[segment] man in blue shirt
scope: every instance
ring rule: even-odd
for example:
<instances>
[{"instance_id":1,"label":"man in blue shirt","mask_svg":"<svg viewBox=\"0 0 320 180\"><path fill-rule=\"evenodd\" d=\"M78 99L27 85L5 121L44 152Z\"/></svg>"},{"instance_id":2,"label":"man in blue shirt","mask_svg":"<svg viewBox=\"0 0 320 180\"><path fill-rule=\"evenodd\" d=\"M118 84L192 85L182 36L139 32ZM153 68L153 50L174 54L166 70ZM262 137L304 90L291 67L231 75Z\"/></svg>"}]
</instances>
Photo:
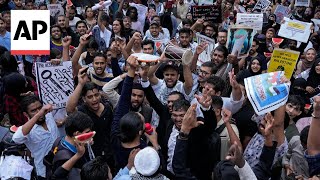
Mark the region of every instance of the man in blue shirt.
<instances>
[{"instance_id":1,"label":"man in blue shirt","mask_svg":"<svg viewBox=\"0 0 320 180\"><path fill-rule=\"evenodd\" d=\"M6 21L2 18L0 16L0 46L3 46L10 51L11 49L11 40L10 42L11 33L6 30Z\"/></svg>"}]
</instances>

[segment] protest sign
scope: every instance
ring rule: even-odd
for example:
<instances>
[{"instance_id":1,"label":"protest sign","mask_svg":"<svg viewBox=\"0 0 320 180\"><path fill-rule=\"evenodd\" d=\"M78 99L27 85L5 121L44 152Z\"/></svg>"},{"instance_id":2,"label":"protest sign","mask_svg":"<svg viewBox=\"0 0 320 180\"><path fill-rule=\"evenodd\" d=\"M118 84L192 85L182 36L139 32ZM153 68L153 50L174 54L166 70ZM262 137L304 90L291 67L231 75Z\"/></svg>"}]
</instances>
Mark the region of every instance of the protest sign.
<instances>
[{"instance_id":1,"label":"protest sign","mask_svg":"<svg viewBox=\"0 0 320 180\"><path fill-rule=\"evenodd\" d=\"M214 21L216 23L221 23L222 21L221 16L221 12L218 6L212 5L206 5L204 6L193 6L191 7L192 17L194 21L195 21L200 18L202 18L206 21Z\"/></svg>"},{"instance_id":2,"label":"protest sign","mask_svg":"<svg viewBox=\"0 0 320 180\"><path fill-rule=\"evenodd\" d=\"M263 20L263 14L251 14L241 13L237 13L237 17L236 24L245 25L251 27L256 30L262 30Z\"/></svg>"},{"instance_id":3,"label":"protest sign","mask_svg":"<svg viewBox=\"0 0 320 180\"><path fill-rule=\"evenodd\" d=\"M276 21L279 25L284 18L285 17L289 17L287 18L291 17L291 9L289 7L281 5L277 5L276 9L275 9L274 13L276 16Z\"/></svg>"},{"instance_id":4,"label":"protest sign","mask_svg":"<svg viewBox=\"0 0 320 180\"><path fill-rule=\"evenodd\" d=\"M278 71L276 72L266 73L250 77L245 79L245 87L248 98L252 105L257 115L262 115L269 112L274 110L285 104L288 98L290 88L290 84L282 83L280 80L284 73L283 71Z\"/></svg>"},{"instance_id":5,"label":"protest sign","mask_svg":"<svg viewBox=\"0 0 320 180\"><path fill-rule=\"evenodd\" d=\"M268 72L283 71L285 72L284 76L285 75L287 79L291 79L291 77L295 68L296 64L300 54L300 52L296 51L291 51L293 50L275 48L273 51L272 55L268 69Z\"/></svg>"},{"instance_id":6,"label":"protest sign","mask_svg":"<svg viewBox=\"0 0 320 180\"><path fill-rule=\"evenodd\" d=\"M309 7L310 3L310 0L295 0L295 6L300 6Z\"/></svg>"},{"instance_id":7,"label":"protest sign","mask_svg":"<svg viewBox=\"0 0 320 180\"><path fill-rule=\"evenodd\" d=\"M61 4L48 4L47 7L49 11L50 9L50 16L55 17L59 15L64 15L64 10Z\"/></svg>"},{"instance_id":8,"label":"protest sign","mask_svg":"<svg viewBox=\"0 0 320 180\"><path fill-rule=\"evenodd\" d=\"M257 10L261 12L264 12L271 3L269 0L259 0L254 7L252 11L255 12L253 11Z\"/></svg>"},{"instance_id":9,"label":"protest sign","mask_svg":"<svg viewBox=\"0 0 320 180\"><path fill-rule=\"evenodd\" d=\"M288 18L284 18L284 23L282 24L278 33L279 36L295 40L301 42L307 43L308 40L311 32L310 28L311 28L312 23L308 23L296 20L292 20Z\"/></svg>"},{"instance_id":10,"label":"protest sign","mask_svg":"<svg viewBox=\"0 0 320 180\"><path fill-rule=\"evenodd\" d=\"M37 62L36 65L36 76L39 95L41 100L46 104L53 104L55 109L60 109L65 107L69 96L71 95L74 89L73 79L72 74L72 65L70 61L61 63L60 65L52 65L51 63L47 63Z\"/></svg>"},{"instance_id":11,"label":"protest sign","mask_svg":"<svg viewBox=\"0 0 320 180\"><path fill-rule=\"evenodd\" d=\"M212 4L216 1L214 0L199 0L198 3L198 5L214 5Z\"/></svg>"},{"instance_id":12,"label":"protest sign","mask_svg":"<svg viewBox=\"0 0 320 180\"><path fill-rule=\"evenodd\" d=\"M319 31L320 23L320 19L311 19L314 23L314 32Z\"/></svg>"},{"instance_id":13,"label":"protest sign","mask_svg":"<svg viewBox=\"0 0 320 180\"><path fill-rule=\"evenodd\" d=\"M197 41L198 44L205 43L208 45L207 47L199 56L197 63L198 66L201 66L203 63L211 60L211 56L210 58L211 53L215 46L215 42L214 39L208 37L204 35L199 34L201 33L196 33Z\"/></svg>"},{"instance_id":14,"label":"protest sign","mask_svg":"<svg viewBox=\"0 0 320 180\"><path fill-rule=\"evenodd\" d=\"M233 25L235 26L231 26L228 30L228 34L227 47L230 53L237 56L239 58L245 57L248 56L249 51L252 45L253 38L256 33L256 29L255 31L252 27L243 26L239 25Z\"/></svg>"}]
</instances>

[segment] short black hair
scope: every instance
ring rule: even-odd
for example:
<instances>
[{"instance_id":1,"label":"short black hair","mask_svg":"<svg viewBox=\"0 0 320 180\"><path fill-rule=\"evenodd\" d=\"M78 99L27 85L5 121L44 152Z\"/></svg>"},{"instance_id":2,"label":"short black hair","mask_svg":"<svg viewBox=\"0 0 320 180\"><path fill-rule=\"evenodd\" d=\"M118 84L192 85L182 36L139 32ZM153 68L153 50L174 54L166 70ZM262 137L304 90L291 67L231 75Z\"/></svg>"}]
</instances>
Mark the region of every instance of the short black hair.
<instances>
[{"instance_id":1,"label":"short black hair","mask_svg":"<svg viewBox=\"0 0 320 180\"><path fill-rule=\"evenodd\" d=\"M222 97L218 96L212 96L212 104L213 108L222 109L223 105L223 102Z\"/></svg>"},{"instance_id":2,"label":"short black hair","mask_svg":"<svg viewBox=\"0 0 320 180\"><path fill-rule=\"evenodd\" d=\"M55 24L51 26L50 29L50 35L52 32L53 27L54 28L58 28L62 34L62 29L59 25Z\"/></svg>"},{"instance_id":3,"label":"short black hair","mask_svg":"<svg viewBox=\"0 0 320 180\"><path fill-rule=\"evenodd\" d=\"M94 61L96 57L101 57L105 59L107 59L106 55L104 53L100 52L96 52L94 55L94 57L93 61Z\"/></svg>"},{"instance_id":4,"label":"short black hair","mask_svg":"<svg viewBox=\"0 0 320 180\"><path fill-rule=\"evenodd\" d=\"M95 50L99 49L99 46L95 39L91 39L88 44L87 47L88 48L97 49Z\"/></svg>"},{"instance_id":5,"label":"short black hair","mask_svg":"<svg viewBox=\"0 0 320 180\"><path fill-rule=\"evenodd\" d=\"M139 135L139 131L143 130L144 123L143 122L140 115L138 113L130 111L126 114L120 119L120 132L119 137L121 142L125 143L127 142L131 142Z\"/></svg>"},{"instance_id":6,"label":"short black hair","mask_svg":"<svg viewBox=\"0 0 320 180\"><path fill-rule=\"evenodd\" d=\"M193 23L190 19L184 18L186 19L182 19L182 25L186 25L187 24L191 26L193 25Z\"/></svg>"},{"instance_id":7,"label":"short black hair","mask_svg":"<svg viewBox=\"0 0 320 180\"><path fill-rule=\"evenodd\" d=\"M185 33L190 35L192 31L188 28L181 28L179 31L179 35Z\"/></svg>"},{"instance_id":8,"label":"short black hair","mask_svg":"<svg viewBox=\"0 0 320 180\"><path fill-rule=\"evenodd\" d=\"M50 51L50 59L55 59L58 57L56 56L62 55L62 53L59 49L55 48L52 48Z\"/></svg>"},{"instance_id":9,"label":"short black hair","mask_svg":"<svg viewBox=\"0 0 320 180\"><path fill-rule=\"evenodd\" d=\"M84 86L82 90L81 95L83 98L87 93L88 91L96 89L98 90L98 87L95 83L91 82L87 82Z\"/></svg>"},{"instance_id":10,"label":"short black hair","mask_svg":"<svg viewBox=\"0 0 320 180\"><path fill-rule=\"evenodd\" d=\"M299 95L289 95L288 99L287 104L290 103L294 106L297 106L302 113L304 110L305 104L305 100Z\"/></svg>"},{"instance_id":11,"label":"short black hair","mask_svg":"<svg viewBox=\"0 0 320 180\"><path fill-rule=\"evenodd\" d=\"M26 112L28 111L28 107L29 105L38 101L42 104L42 103L38 96L34 95L27 95L29 96L25 96L24 99L23 97L20 103L20 105L22 112Z\"/></svg>"},{"instance_id":12,"label":"short black hair","mask_svg":"<svg viewBox=\"0 0 320 180\"><path fill-rule=\"evenodd\" d=\"M150 44L154 49L155 44L154 41L153 41L149 39L145 39L147 40L143 40L141 44L142 48L144 45L149 45Z\"/></svg>"},{"instance_id":13,"label":"short black hair","mask_svg":"<svg viewBox=\"0 0 320 180\"><path fill-rule=\"evenodd\" d=\"M211 68L211 74L215 74L218 70L214 63L211 61L206 61L208 62L204 62L201 66L203 67L207 67Z\"/></svg>"},{"instance_id":14,"label":"short black hair","mask_svg":"<svg viewBox=\"0 0 320 180\"><path fill-rule=\"evenodd\" d=\"M228 31L224 29L221 29L217 32L221 32L228 33Z\"/></svg>"},{"instance_id":15,"label":"short black hair","mask_svg":"<svg viewBox=\"0 0 320 180\"><path fill-rule=\"evenodd\" d=\"M100 156L88 162L83 165L80 173L81 177L81 180L107 180L108 178L109 168L106 158Z\"/></svg>"},{"instance_id":16,"label":"short black hair","mask_svg":"<svg viewBox=\"0 0 320 180\"><path fill-rule=\"evenodd\" d=\"M228 50L225 46L221 45L219 45L212 51L212 55L214 51L218 51L223 52L224 58L227 58L228 54Z\"/></svg>"},{"instance_id":17,"label":"short black hair","mask_svg":"<svg viewBox=\"0 0 320 180\"><path fill-rule=\"evenodd\" d=\"M225 88L226 84L224 80L221 77L217 76L213 76L209 78L206 82L213 85L214 86L213 88L216 92L220 92L222 93Z\"/></svg>"},{"instance_id":18,"label":"short black hair","mask_svg":"<svg viewBox=\"0 0 320 180\"><path fill-rule=\"evenodd\" d=\"M82 112L78 111L77 111L73 113L68 115L68 116L66 119L65 127L66 135L70 136L68 137L73 137L73 134L78 131L78 132L82 132L87 129L93 130L92 129L94 124L91 118L86 114Z\"/></svg>"},{"instance_id":19,"label":"short black hair","mask_svg":"<svg viewBox=\"0 0 320 180\"><path fill-rule=\"evenodd\" d=\"M183 109L181 110L187 111L190 106L190 102L184 99L180 100L178 100L173 102L173 110L178 110Z\"/></svg>"},{"instance_id":20,"label":"short black hair","mask_svg":"<svg viewBox=\"0 0 320 180\"><path fill-rule=\"evenodd\" d=\"M77 22L75 27L77 28L79 24L83 23L84 24L85 24L86 29L87 27L87 23L83 20L81 20Z\"/></svg>"},{"instance_id":21,"label":"short black hair","mask_svg":"<svg viewBox=\"0 0 320 180\"><path fill-rule=\"evenodd\" d=\"M185 100L185 97L181 92L177 91L171 91L173 92L169 93L168 97L172 95L178 95L179 96L178 100Z\"/></svg>"}]
</instances>

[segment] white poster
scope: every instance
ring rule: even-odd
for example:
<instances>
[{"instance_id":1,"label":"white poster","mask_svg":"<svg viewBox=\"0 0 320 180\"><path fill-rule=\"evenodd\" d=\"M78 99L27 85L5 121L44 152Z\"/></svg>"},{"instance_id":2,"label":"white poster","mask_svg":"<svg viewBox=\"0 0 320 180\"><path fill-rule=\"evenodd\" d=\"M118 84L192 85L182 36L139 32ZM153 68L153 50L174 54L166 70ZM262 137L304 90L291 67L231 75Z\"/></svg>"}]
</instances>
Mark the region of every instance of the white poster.
<instances>
[{"instance_id":1,"label":"white poster","mask_svg":"<svg viewBox=\"0 0 320 180\"><path fill-rule=\"evenodd\" d=\"M291 39L302 42L307 43L311 32L310 28L311 28L312 23L308 23L296 20L292 20L288 18L285 17L284 19L284 23L282 24L278 33L279 36L286 38Z\"/></svg>"},{"instance_id":2,"label":"white poster","mask_svg":"<svg viewBox=\"0 0 320 180\"><path fill-rule=\"evenodd\" d=\"M310 3L310 0L295 0L295 6L300 6L309 7Z\"/></svg>"},{"instance_id":3,"label":"white poster","mask_svg":"<svg viewBox=\"0 0 320 180\"><path fill-rule=\"evenodd\" d=\"M64 10L61 4L48 4L47 7L49 11L50 9L50 15L53 17L55 17L59 15L64 15Z\"/></svg>"},{"instance_id":4,"label":"white poster","mask_svg":"<svg viewBox=\"0 0 320 180\"><path fill-rule=\"evenodd\" d=\"M319 31L320 25L320 19L311 19L314 23L315 24L314 28L314 32Z\"/></svg>"},{"instance_id":5,"label":"white poster","mask_svg":"<svg viewBox=\"0 0 320 180\"><path fill-rule=\"evenodd\" d=\"M241 13L237 13L237 20L236 24L245 25L251 27L257 31L262 30L263 22L263 14L251 14Z\"/></svg>"},{"instance_id":6,"label":"white poster","mask_svg":"<svg viewBox=\"0 0 320 180\"><path fill-rule=\"evenodd\" d=\"M254 7L252 11L259 10L261 11L259 12L264 12L271 3L269 0L259 0Z\"/></svg>"},{"instance_id":7,"label":"white poster","mask_svg":"<svg viewBox=\"0 0 320 180\"><path fill-rule=\"evenodd\" d=\"M215 46L215 42L214 39L208 37L204 35L199 34L201 33L196 33L197 41L198 44L205 43L208 45L206 49L200 54L197 62L197 66L201 66L204 62L210 61L211 59L210 55Z\"/></svg>"},{"instance_id":8,"label":"white poster","mask_svg":"<svg viewBox=\"0 0 320 180\"><path fill-rule=\"evenodd\" d=\"M69 97L74 90L74 86L72 72L72 65L71 61L67 61L57 65L52 65L51 63L47 63L37 62L36 65L36 76L39 95L44 104L53 104L55 109L59 109L64 108Z\"/></svg>"}]
</instances>

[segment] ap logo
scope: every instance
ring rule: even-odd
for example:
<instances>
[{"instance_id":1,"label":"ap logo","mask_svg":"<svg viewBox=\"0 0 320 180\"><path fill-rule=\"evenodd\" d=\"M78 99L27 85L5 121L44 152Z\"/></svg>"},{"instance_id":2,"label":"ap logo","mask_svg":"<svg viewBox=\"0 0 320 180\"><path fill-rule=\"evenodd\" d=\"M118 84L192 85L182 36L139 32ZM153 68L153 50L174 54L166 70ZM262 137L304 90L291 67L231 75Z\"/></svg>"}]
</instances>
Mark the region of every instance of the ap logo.
<instances>
[{"instance_id":1,"label":"ap logo","mask_svg":"<svg viewBox=\"0 0 320 180\"><path fill-rule=\"evenodd\" d=\"M50 10L12 10L11 13L11 54L16 55L50 55Z\"/></svg>"}]
</instances>

